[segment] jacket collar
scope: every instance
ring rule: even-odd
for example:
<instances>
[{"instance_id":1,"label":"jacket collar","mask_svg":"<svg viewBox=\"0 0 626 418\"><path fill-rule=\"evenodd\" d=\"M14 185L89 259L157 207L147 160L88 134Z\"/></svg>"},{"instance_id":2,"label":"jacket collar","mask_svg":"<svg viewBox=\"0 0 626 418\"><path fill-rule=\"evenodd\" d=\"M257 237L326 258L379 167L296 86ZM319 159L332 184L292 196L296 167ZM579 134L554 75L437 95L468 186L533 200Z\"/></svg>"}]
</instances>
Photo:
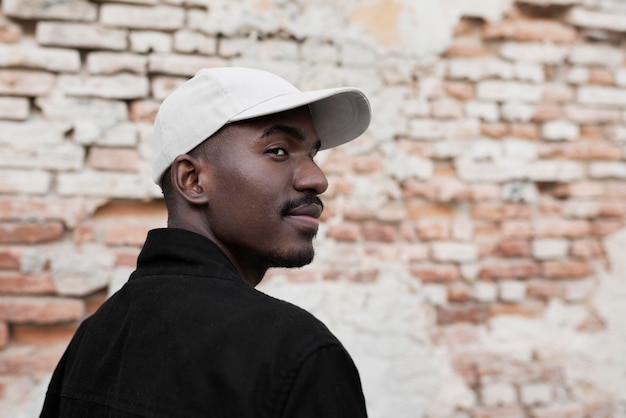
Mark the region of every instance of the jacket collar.
<instances>
[{"instance_id":1,"label":"jacket collar","mask_svg":"<svg viewBox=\"0 0 626 418\"><path fill-rule=\"evenodd\" d=\"M136 271L132 273L130 280L141 277L157 275L191 275L206 276L245 282L223 252L209 239L201 235L187 230L171 228L162 228L149 231L144 245L138 257Z\"/></svg>"}]
</instances>

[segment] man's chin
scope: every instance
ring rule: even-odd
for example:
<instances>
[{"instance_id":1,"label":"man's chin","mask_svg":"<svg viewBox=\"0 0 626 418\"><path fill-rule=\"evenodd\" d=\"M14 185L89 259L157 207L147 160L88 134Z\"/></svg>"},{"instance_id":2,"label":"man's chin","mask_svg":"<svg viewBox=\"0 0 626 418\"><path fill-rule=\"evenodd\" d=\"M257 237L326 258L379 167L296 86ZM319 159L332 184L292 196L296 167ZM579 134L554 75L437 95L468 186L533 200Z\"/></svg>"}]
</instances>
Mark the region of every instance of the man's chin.
<instances>
[{"instance_id":1,"label":"man's chin","mask_svg":"<svg viewBox=\"0 0 626 418\"><path fill-rule=\"evenodd\" d=\"M293 253L281 255L274 254L266 259L266 264L268 267L279 268L295 268L302 267L309 264L313 261L314 255L313 248L309 251L302 251L298 253Z\"/></svg>"}]
</instances>

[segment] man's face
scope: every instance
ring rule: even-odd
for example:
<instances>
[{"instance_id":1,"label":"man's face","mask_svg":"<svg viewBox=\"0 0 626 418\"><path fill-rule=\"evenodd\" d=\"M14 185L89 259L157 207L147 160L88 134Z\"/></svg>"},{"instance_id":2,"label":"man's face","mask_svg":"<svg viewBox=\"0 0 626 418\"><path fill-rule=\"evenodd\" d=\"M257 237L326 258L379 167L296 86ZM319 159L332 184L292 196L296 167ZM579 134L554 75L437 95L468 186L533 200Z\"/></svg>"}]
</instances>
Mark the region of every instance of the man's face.
<instances>
[{"instance_id":1,"label":"man's face","mask_svg":"<svg viewBox=\"0 0 626 418\"><path fill-rule=\"evenodd\" d=\"M310 263L314 253L312 241L317 232L322 205L317 195L323 193L328 185L326 177L313 160L320 145L319 138L315 130L307 106L273 115L241 122L227 126L222 133L210 139L205 143L203 163L210 180L209 201L207 211L207 220L213 238L236 264L239 270L266 269L270 267L297 267Z\"/></svg>"}]
</instances>

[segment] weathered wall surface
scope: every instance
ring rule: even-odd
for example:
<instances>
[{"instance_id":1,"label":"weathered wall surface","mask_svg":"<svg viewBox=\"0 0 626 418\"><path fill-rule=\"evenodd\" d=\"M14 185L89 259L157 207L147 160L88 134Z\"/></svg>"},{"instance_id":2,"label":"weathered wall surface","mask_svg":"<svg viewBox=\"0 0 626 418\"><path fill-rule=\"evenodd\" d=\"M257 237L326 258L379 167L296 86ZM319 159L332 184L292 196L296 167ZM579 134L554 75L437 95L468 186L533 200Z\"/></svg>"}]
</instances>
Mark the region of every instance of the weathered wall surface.
<instances>
[{"instance_id":1,"label":"weathered wall surface","mask_svg":"<svg viewBox=\"0 0 626 418\"><path fill-rule=\"evenodd\" d=\"M0 19L0 417L36 417L49 376L77 324L127 279L148 229L166 224L159 191L149 180L151 122L160 101L179 84L205 66L240 65L271 69L304 89L350 84L363 88L371 98L374 114L372 126L362 138L318 157L331 182L315 263L297 271L272 270L260 289L310 309L341 337L360 368L371 417L490 418L626 417L626 229L626 3L622 0L320 0L298 1L268 0L131 0L123 2L72 0L1 0Z\"/></svg>"}]
</instances>

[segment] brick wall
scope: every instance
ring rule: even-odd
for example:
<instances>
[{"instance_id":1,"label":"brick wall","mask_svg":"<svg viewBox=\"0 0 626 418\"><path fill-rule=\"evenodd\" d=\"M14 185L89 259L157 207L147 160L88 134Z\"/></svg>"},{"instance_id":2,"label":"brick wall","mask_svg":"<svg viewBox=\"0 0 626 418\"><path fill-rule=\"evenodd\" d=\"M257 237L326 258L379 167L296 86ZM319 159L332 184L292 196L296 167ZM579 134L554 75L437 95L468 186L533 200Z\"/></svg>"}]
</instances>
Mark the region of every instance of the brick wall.
<instances>
[{"instance_id":1,"label":"brick wall","mask_svg":"<svg viewBox=\"0 0 626 418\"><path fill-rule=\"evenodd\" d=\"M626 307L626 280L623 256L626 247L626 4L623 0L357 1L323 1L130 0L123 3L77 0L1 0L0 19L0 417L36 416L51 372L78 323L126 280L148 230L166 224L159 189L149 181L151 122L161 99L199 69L207 66L242 65L270 69L305 89L350 84L363 88L371 98L375 116L371 127L359 140L319 156L330 182L315 263L297 271L272 270L260 289L292 301L314 312L346 343L360 369L371 417L538 418L626 416Z\"/></svg>"}]
</instances>

